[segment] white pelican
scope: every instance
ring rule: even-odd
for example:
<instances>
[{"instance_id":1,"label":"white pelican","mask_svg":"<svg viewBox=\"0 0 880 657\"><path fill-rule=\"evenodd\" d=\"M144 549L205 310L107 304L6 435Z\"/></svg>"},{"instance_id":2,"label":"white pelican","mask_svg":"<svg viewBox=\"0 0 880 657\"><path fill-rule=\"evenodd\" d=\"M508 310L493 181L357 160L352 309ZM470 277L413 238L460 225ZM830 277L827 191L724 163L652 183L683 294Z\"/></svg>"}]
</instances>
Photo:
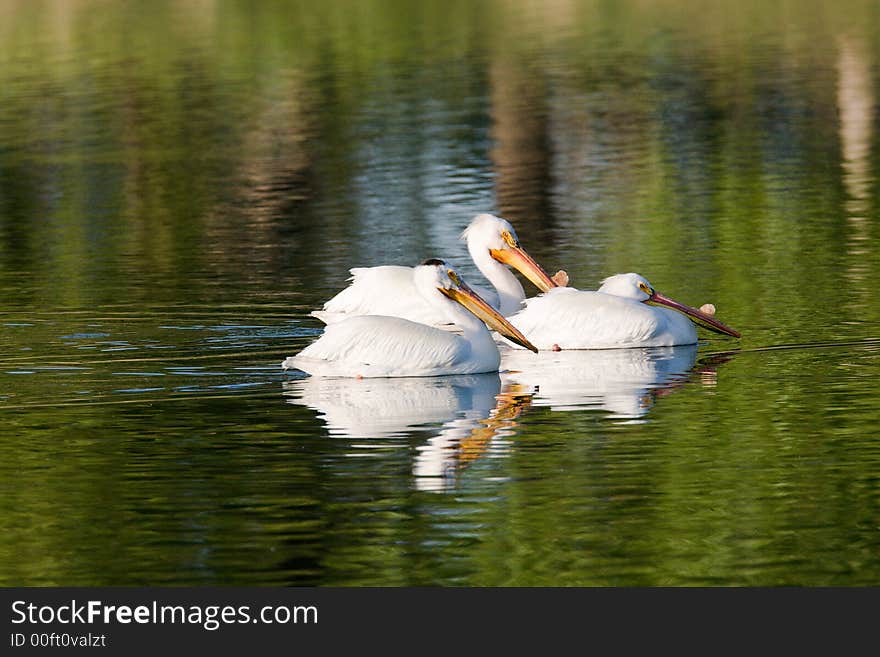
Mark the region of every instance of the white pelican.
<instances>
[{"instance_id":1,"label":"white pelican","mask_svg":"<svg viewBox=\"0 0 880 657\"><path fill-rule=\"evenodd\" d=\"M462 234L472 258L478 269L493 286L494 291L475 286L478 294L503 315L507 316L519 311L526 296L521 284L505 265L514 267L542 290L556 285L520 245L514 228L508 221L490 214L481 214L476 216ZM324 304L323 309L310 313L328 325L355 315L380 315L400 317L424 324L436 325L448 323L444 313L427 302L415 288L412 267L387 265L365 268L351 268L351 284Z\"/></svg>"},{"instance_id":2,"label":"white pelican","mask_svg":"<svg viewBox=\"0 0 880 657\"><path fill-rule=\"evenodd\" d=\"M285 368L296 368L313 375L326 376L367 377L426 376L481 373L498 371L501 354L486 324L513 342L533 351L538 351L511 324L471 289L446 262L431 258L412 270L415 287L422 296L443 315L444 321L454 323L462 331L460 335L439 328L397 317L370 315L353 317L328 325L322 336L295 356L287 358L281 365Z\"/></svg>"},{"instance_id":3,"label":"white pelican","mask_svg":"<svg viewBox=\"0 0 880 657\"><path fill-rule=\"evenodd\" d=\"M598 291L583 291L568 287L554 288L537 297L526 300L525 308L508 319L539 349L596 349L684 345L697 343L697 332L689 317L707 329L739 338L740 334L708 314L659 294L644 277L634 273L628 273L607 277Z\"/></svg>"}]
</instances>

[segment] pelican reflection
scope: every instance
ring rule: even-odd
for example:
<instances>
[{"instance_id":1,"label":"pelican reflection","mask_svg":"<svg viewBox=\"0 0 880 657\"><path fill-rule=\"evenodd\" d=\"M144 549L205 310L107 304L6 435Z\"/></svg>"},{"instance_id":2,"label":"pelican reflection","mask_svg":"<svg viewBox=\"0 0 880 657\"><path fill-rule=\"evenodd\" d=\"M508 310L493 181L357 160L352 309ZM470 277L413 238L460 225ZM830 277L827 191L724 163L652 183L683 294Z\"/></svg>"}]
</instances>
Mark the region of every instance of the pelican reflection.
<instances>
[{"instance_id":1,"label":"pelican reflection","mask_svg":"<svg viewBox=\"0 0 880 657\"><path fill-rule=\"evenodd\" d=\"M494 397L492 406L468 417L447 422L438 433L419 448L414 465L414 474L416 478L416 487L420 490L441 491L453 486L459 472L491 450L501 454L507 450L507 438L513 436L517 418L530 407L532 395L517 384L508 383L503 385Z\"/></svg>"},{"instance_id":2,"label":"pelican reflection","mask_svg":"<svg viewBox=\"0 0 880 657\"><path fill-rule=\"evenodd\" d=\"M506 438L512 435L518 417L529 405L531 394L523 394L521 387L515 384L502 385L498 372L485 374L429 377L357 379L347 378L310 377L284 383L284 394L289 403L305 406L317 412L332 436L363 439L384 439L404 436L415 431L435 431L435 435L417 448L413 466L416 488L429 491L445 490L454 483L459 472L492 448L501 449Z\"/></svg>"},{"instance_id":3,"label":"pelican reflection","mask_svg":"<svg viewBox=\"0 0 880 657\"><path fill-rule=\"evenodd\" d=\"M381 378L348 378L310 377L284 383L284 393L289 403L302 405L317 411L331 435L356 438L385 438L401 436L413 430L456 421L472 423L486 417L495 405L495 397L502 387L498 373L482 374L433 377Z\"/></svg>"},{"instance_id":4,"label":"pelican reflection","mask_svg":"<svg viewBox=\"0 0 880 657\"><path fill-rule=\"evenodd\" d=\"M503 381L518 384L533 391L532 405L550 407L552 411L605 410L615 419L639 420L649 412L657 398L688 381L695 364L697 352L697 345L634 349L545 351L535 354L518 350L505 350L502 356Z\"/></svg>"},{"instance_id":5,"label":"pelican reflection","mask_svg":"<svg viewBox=\"0 0 880 657\"><path fill-rule=\"evenodd\" d=\"M714 386L716 367L733 356L721 354L696 360L697 346L689 346L530 353L522 350L503 350L502 373L429 377L356 379L350 378L310 377L284 383L286 401L315 410L331 435L350 438L384 439L408 436L421 430L433 434L416 448L412 469L417 490L442 491L454 487L461 472L480 459L507 454L521 416L532 407L548 407L552 411L603 410L611 419L641 422L659 398L669 394L691 381Z\"/></svg>"}]
</instances>

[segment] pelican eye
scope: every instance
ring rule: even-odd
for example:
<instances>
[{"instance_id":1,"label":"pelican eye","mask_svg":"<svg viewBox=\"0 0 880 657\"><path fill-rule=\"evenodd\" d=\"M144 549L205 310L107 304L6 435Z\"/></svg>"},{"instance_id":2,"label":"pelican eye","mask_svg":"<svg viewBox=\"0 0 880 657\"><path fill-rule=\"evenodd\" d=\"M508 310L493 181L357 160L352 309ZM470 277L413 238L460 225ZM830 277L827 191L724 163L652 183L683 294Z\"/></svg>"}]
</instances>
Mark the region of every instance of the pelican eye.
<instances>
[{"instance_id":1,"label":"pelican eye","mask_svg":"<svg viewBox=\"0 0 880 657\"><path fill-rule=\"evenodd\" d=\"M448 276L453 283L460 286L461 282L460 278L457 274L457 273L450 269L451 270L447 270L447 272Z\"/></svg>"},{"instance_id":2,"label":"pelican eye","mask_svg":"<svg viewBox=\"0 0 880 657\"><path fill-rule=\"evenodd\" d=\"M518 242L516 238L509 232L511 231L503 230L501 235L505 243L510 247L514 248L518 248Z\"/></svg>"},{"instance_id":3,"label":"pelican eye","mask_svg":"<svg viewBox=\"0 0 880 657\"><path fill-rule=\"evenodd\" d=\"M638 285L639 289L650 296L651 294L652 296L654 292L649 286L642 282L639 282Z\"/></svg>"}]
</instances>

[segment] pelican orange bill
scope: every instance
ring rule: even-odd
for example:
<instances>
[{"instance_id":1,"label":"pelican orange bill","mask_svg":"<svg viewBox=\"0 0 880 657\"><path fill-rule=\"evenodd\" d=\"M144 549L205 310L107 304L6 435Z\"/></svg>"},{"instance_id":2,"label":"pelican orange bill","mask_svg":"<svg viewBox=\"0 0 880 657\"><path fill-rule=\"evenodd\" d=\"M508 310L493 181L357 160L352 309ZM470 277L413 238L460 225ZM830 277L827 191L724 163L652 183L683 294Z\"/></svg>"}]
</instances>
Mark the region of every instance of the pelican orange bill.
<instances>
[{"instance_id":1,"label":"pelican orange bill","mask_svg":"<svg viewBox=\"0 0 880 657\"><path fill-rule=\"evenodd\" d=\"M538 349L528 341L526 337L469 287L466 283L456 276L454 280L458 286L457 288L438 288L444 295L459 303L491 328L510 340L536 353Z\"/></svg>"},{"instance_id":2,"label":"pelican orange bill","mask_svg":"<svg viewBox=\"0 0 880 657\"><path fill-rule=\"evenodd\" d=\"M512 246L506 249L489 249L490 255L496 260L514 268L521 273L539 289L543 292L558 286L543 269L525 250L518 246Z\"/></svg>"}]
</instances>

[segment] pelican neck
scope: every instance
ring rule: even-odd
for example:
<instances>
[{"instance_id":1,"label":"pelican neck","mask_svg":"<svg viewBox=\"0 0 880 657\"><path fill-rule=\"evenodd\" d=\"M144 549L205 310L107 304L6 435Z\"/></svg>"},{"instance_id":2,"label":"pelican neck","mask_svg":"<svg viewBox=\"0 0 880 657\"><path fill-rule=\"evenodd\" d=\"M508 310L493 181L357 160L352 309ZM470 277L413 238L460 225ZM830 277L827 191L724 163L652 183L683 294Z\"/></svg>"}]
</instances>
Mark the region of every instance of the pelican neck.
<instances>
[{"instance_id":1,"label":"pelican neck","mask_svg":"<svg viewBox=\"0 0 880 657\"><path fill-rule=\"evenodd\" d=\"M493 258L486 247L469 243L468 248L472 258L478 269L497 291L499 303L498 310L504 316L509 316L520 310L525 294L522 286L519 281L507 267Z\"/></svg>"}]
</instances>

